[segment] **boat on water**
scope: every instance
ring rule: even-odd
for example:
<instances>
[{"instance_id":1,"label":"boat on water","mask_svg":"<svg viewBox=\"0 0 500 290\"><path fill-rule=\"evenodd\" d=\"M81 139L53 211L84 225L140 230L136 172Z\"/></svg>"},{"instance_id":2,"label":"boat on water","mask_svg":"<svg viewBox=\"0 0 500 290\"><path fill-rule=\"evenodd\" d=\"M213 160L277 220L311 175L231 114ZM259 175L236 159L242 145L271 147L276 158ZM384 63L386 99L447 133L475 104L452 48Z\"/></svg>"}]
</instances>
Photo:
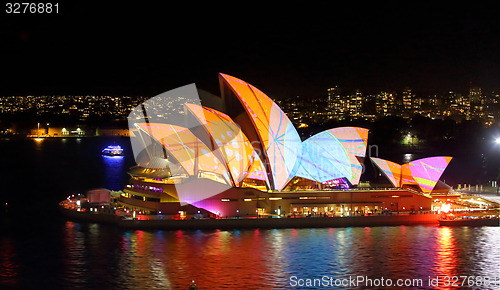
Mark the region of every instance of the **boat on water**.
<instances>
[{"instance_id":1,"label":"boat on water","mask_svg":"<svg viewBox=\"0 0 500 290\"><path fill-rule=\"evenodd\" d=\"M102 155L109 156L123 156L123 149L118 145L110 145L108 146L102 150Z\"/></svg>"},{"instance_id":2,"label":"boat on water","mask_svg":"<svg viewBox=\"0 0 500 290\"><path fill-rule=\"evenodd\" d=\"M438 221L440 226L500 226L500 216L496 215L488 216L462 216L458 217L451 214L442 217Z\"/></svg>"}]
</instances>

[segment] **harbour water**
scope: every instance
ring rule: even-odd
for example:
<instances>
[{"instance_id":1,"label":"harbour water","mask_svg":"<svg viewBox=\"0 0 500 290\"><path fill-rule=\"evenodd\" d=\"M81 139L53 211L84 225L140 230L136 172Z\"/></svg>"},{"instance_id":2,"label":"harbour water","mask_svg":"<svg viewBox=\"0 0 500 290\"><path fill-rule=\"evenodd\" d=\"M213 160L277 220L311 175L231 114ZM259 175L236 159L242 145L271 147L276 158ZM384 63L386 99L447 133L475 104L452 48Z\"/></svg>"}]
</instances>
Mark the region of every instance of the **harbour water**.
<instances>
[{"instance_id":1,"label":"harbour water","mask_svg":"<svg viewBox=\"0 0 500 290\"><path fill-rule=\"evenodd\" d=\"M57 203L70 193L84 192L89 189L100 187L119 189L127 182L126 170L134 164L127 138L74 138L68 139L50 139L39 142L31 140L0 140L0 148L5 154L1 171L3 188L0 194L1 207L0 238L0 289L187 289L193 279L200 289L239 289L322 288L326 281L347 281L361 276L376 281L391 279L395 284L397 279L415 279L413 289L443 288L446 277L457 276L457 284L476 289L498 289L500 262L500 227L463 227L453 228L433 226L362 227L314 229L158 231L123 230L110 226L67 221L57 212ZM122 145L126 153L124 157L106 158L100 155L101 149L110 144ZM324 283L306 288L306 282L315 279ZM439 288L428 285L437 277L441 278ZM488 281L489 286L478 285L477 281ZM472 277L464 282L460 276ZM356 288L348 283L346 288Z\"/></svg>"},{"instance_id":2,"label":"harbour water","mask_svg":"<svg viewBox=\"0 0 500 290\"><path fill-rule=\"evenodd\" d=\"M429 287L429 279L449 277L467 276L491 282L488 286L470 287L476 289L498 289L498 270L500 266L500 251L497 243L500 235L499 227L455 228L431 226L303 229L207 231L122 231L117 228L95 224L84 224L67 221L52 221L51 225L38 225L37 229L31 228L12 230L1 238L0 276L2 289L16 288L71 289L187 289L193 278L201 289L269 289L292 288L294 279L322 279L326 277L340 280L360 276L372 279L412 280L416 289L443 288L444 283L437 287Z\"/></svg>"}]
</instances>

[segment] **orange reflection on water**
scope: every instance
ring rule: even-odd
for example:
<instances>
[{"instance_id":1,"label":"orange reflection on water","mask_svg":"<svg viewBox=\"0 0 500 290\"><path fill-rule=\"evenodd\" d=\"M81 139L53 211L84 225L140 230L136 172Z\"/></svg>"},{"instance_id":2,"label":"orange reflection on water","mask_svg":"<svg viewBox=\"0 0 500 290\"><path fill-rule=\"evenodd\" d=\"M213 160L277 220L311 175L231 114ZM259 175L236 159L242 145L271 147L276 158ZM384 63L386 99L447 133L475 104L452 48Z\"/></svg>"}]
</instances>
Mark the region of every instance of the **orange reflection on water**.
<instances>
[{"instance_id":1,"label":"orange reflection on water","mask_svg":"<svg viewBox=\"0 0 500 290\"><path fill-rule=\"evenodd\" d=\"M460 276L461 274L456 272L458 268L457 261L458 259L457 254L457 250L458 250L455 239L453 236L453 231L448 227L440 227L436 230L438 231L437 240L436 253L433 270L434 275L432 278L439 276L439 282L438 289L449 289L457 287L452 287L453 280L452 276Z\"/></svg>"},{"instance_id":2,"label":"orange reflection on water","mask_svg":"<svg viewBox=\"0 0 500 290\"><path fill-rule=\"evenodd\" d=\"M258 230L252 231L229 231L217 230L215 231L205 231L185 232L181 231L158 233L145 232L141 233L133 232L130 238L132 242L130 249L135 249L138 255L144 251L154 252L155 260L154 265L148 260L137 257L131 259L131 269L134 273L134 278L143 277L130 284L137 285L144 285L144 281L139 281L147 277L163 277L157 280L165 282L174 289L187 289L193 279L200 288L209 288L240 287L247 285L253 285L257 287L265 288L269 286L269 281L255 281L255 277L260 277L277 270L276 265L277 261L273 261L273 254L279 254L279 247L268 247L262 240L262 231ZM278 234L276 242L280 242ZM149 279L148 284L154 282ZM140 234L145 236L139 239Z\"/></svg>"},{"instance_id":3,"label":"orange reflection on water","mask_svg":"<svg viewBox=\"0 0 500 290\"><path fill-rule=\"evenodd\" d=\"M137 249L136 256L140 257L144 256L145 246L146 241L144 235L144 231L141 230L137 230L135 233L136 240L135 238L134 243L134 248Z\"/></svg>"},{"instance_id":4,"label":"orange reflection on water","mask_svg":"<svg viewBox=\"0 0 500 290\"><path fill-rule=\"evenodd\" d=\"M154 241L152 233L136 229L130 237L130 247L131 251L130 260L131 266L129 275L133 276L135 281L134 285L142 285L146 287L159 286L166 286L165 283L168 283L168 278L164 277L155 283L150 283L151 277L165 276L163 272L158 270L155 266L157 264L155 260L151 258L150 254L153 250Z\"/></svg>"}]
</instances>

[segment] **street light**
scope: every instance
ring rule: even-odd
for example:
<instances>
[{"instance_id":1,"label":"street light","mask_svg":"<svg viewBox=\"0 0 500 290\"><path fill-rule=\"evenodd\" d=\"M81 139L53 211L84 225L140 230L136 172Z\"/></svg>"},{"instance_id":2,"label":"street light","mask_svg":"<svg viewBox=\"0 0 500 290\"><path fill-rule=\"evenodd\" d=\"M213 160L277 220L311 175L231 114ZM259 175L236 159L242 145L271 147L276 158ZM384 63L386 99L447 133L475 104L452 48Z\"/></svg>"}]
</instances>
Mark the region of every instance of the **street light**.
<instances>
[{"instance_id":1,"label":"street light","mask_svg":"<svg viewBox=\"0 0 500 290\"><path fill-rule=\"evenodd\" d=\"M498 137L495 139L495 143L500 145L500 137Z\"/></svg>"}]
</instances>

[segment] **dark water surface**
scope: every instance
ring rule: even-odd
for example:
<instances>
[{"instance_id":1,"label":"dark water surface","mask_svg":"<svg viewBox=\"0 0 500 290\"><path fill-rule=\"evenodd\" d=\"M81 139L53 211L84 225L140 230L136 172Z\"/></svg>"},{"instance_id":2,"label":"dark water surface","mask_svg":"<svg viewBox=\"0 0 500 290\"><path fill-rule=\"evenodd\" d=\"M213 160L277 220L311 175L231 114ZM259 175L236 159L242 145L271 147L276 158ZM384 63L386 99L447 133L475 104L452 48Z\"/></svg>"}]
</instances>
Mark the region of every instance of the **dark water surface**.
<instances>
[{"instance_id":1,"label":"dark water surface","mask_svg":"<svg viewBox=\"0 0 500 290\"><path fill-rule=\"evenodd\" d=\"M465 285L486 279L498 279L500 268L500 227L468 227L452 228L432 226L258 230L206 231L126 231L110 226L67 221L57 212L57 202L69 194L100 187L120 190L127 181L126 170L134 164L128 139L124 138L48 139L40 143L30 140L0 140L0 148L3 155L1 168L2 188L0 192L0 289L186 289L193 278L201 289L269 289L290 288L297 279L347 279L358 276L374 279L421 279L421 289L429 289L429 278L466 275L472 277ZM128 154L122 158L103 158L99 150L110 144L121 144ZM470 289L500 289L499 283ZM458 279L457 286L464 282Z\"/></svg>"}]
</instances>

